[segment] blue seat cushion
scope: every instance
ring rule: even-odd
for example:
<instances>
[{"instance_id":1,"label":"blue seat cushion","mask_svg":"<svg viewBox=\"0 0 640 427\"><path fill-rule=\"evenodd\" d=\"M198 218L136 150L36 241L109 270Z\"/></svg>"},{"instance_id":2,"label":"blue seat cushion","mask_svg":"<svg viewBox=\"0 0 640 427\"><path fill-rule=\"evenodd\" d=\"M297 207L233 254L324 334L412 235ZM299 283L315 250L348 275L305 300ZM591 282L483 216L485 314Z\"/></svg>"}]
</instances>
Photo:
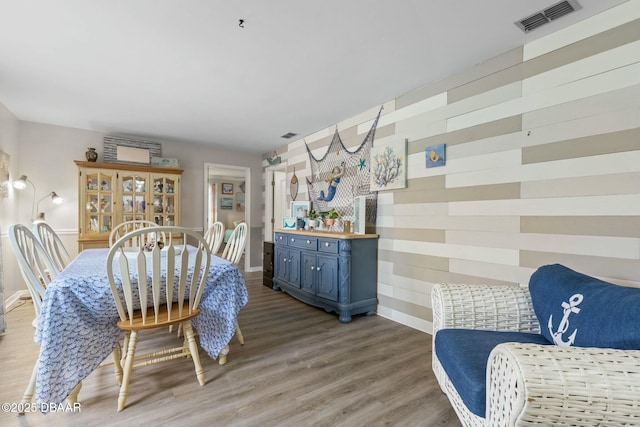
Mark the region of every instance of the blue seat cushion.
<instances>
[{"instance_id":1,"label":"blue seat cushion","mask_svg":"<svg viewBox=\"0 0 640 427\"><path fill-rule=\"evenodd\" d=\"M539 334L512 332L503 332L461 329L444 329L437 332L435 339L435 352L443 368L465 405L471 412L480 417L485 417L486 403L486 369L489 355L493 348L499 344L509 342L529 343L550 345L549 341Z\"/></svg>"},{"instance_id":2,"label":"blue seat cushion","mask_svg":"<svg viewBox=\"0 0 640 427\"><path fill-rule=\"evenodd\" d=\"M533 307L540 324L542 334L550 341L562 346L576 346L640 350L640 288L620 286L577 272L559 264L542 266L531 276L529 286Z\"/></svg>"}]
</instances>

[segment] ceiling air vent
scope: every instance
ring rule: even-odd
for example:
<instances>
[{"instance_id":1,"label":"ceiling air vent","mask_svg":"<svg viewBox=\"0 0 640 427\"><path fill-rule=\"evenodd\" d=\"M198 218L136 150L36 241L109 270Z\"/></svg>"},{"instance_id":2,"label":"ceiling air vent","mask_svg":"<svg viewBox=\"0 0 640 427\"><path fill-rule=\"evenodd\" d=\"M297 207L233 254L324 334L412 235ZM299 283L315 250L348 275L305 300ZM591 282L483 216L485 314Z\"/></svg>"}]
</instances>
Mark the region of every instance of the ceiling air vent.
<instances>
[{"instance_id":1,"label":"ceiling air vent","mask_svg":"<svg viewBox=\"0 0 640 427\"><path fill-rule=\"evenodd\" d=\"M533 14L514 23L526 33L532 30L577 10L581 9L581 7L576 0L565 0Z\"/></svg>"},{"instance_id":2,"label":"ceiling air vent","mask_svg":"<svg viewBox=\"0 0 640 427\"><path fill-rule=\"evenodd\" d=\"M292 137L297 135L298 134L291 132L289 132L285 134L280 137L287 139L288 139Z\"/></svg>"}]
</instances>

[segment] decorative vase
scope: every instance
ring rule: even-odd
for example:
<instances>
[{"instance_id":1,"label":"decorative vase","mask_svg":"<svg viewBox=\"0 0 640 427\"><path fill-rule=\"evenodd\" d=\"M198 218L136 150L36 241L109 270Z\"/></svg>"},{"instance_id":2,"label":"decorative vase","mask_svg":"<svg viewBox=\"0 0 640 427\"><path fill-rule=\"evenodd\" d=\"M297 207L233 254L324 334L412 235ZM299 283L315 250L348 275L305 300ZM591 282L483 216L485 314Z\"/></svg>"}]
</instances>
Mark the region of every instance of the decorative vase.
<instances>
[{"instance_id":1,"label":"decorative vase","mask_svg":"<svg viewBox=\"0 0 640 427\"><path fill-rule=\"evenodd\" d=\"M88 150L85 154L87 161L92 162L96 162L97 158L98 158L98 154L95 150L95 148L88 148Z\"/></svg>"}]
</instances>

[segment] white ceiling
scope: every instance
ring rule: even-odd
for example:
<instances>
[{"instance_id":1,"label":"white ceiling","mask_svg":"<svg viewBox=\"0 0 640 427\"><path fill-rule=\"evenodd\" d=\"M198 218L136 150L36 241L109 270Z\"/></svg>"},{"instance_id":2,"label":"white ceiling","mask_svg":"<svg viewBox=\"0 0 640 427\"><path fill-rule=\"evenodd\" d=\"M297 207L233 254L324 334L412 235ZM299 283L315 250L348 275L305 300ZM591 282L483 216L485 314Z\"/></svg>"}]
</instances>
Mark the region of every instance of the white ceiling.
<instances>
[{"instance_id":1,"label":"white ceiling","mask_svg":"<svg viewBox=\"0 0 640 427\"><path fill-rule=\"evenodd\" d=\"M288 142L280 136L291 131L303 137L388 101L414 89L443 78L620 3L626 0L578 0L582 9L524 35L513 23L560 0L235 0L0 0L0 101L21 120L163 140L190 142L263 153Z\"/></svg>"}]
</instances>

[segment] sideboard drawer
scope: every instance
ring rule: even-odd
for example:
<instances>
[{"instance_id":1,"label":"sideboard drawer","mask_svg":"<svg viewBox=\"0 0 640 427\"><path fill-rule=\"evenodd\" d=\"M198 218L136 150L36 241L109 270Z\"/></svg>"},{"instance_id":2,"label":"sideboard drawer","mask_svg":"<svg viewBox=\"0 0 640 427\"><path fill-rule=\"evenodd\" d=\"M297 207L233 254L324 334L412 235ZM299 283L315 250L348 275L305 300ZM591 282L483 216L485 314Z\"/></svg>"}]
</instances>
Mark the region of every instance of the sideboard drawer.
<instances>
[{"instance_id":1,"label":"sideboard drawer","mask_svg":"<svg viewBox=\"0 0 640 427\"><path fill-rule=\"evenodd\" d=\"M300 235L287 235L288 242L287 240L287 246L316 251L317 249L317 238L313 237L309 237Z\"/></svg>"},{"instance_id":2,"label":"sideboard drawer","mask_svg":"<svg viewBox=\"0 0 640 427\"><path fill-rule=\"evenodd\" d=\"M338 241L335 239L324 239L320 238L318 244L318 251L328 253L338 254Z\"/></svg>"},{"instance_id":3,"label":"sideboard drawer","mask_svg":"<svg viewBox=\"0 0 640 427\"><path fill-rule=\"evenodd\" d=\"M282 244L286 245L287 244L286 239L287 239L287 235L285 234L276 232L275 234L274 243Z\"/></svg>"}]
</instances>

